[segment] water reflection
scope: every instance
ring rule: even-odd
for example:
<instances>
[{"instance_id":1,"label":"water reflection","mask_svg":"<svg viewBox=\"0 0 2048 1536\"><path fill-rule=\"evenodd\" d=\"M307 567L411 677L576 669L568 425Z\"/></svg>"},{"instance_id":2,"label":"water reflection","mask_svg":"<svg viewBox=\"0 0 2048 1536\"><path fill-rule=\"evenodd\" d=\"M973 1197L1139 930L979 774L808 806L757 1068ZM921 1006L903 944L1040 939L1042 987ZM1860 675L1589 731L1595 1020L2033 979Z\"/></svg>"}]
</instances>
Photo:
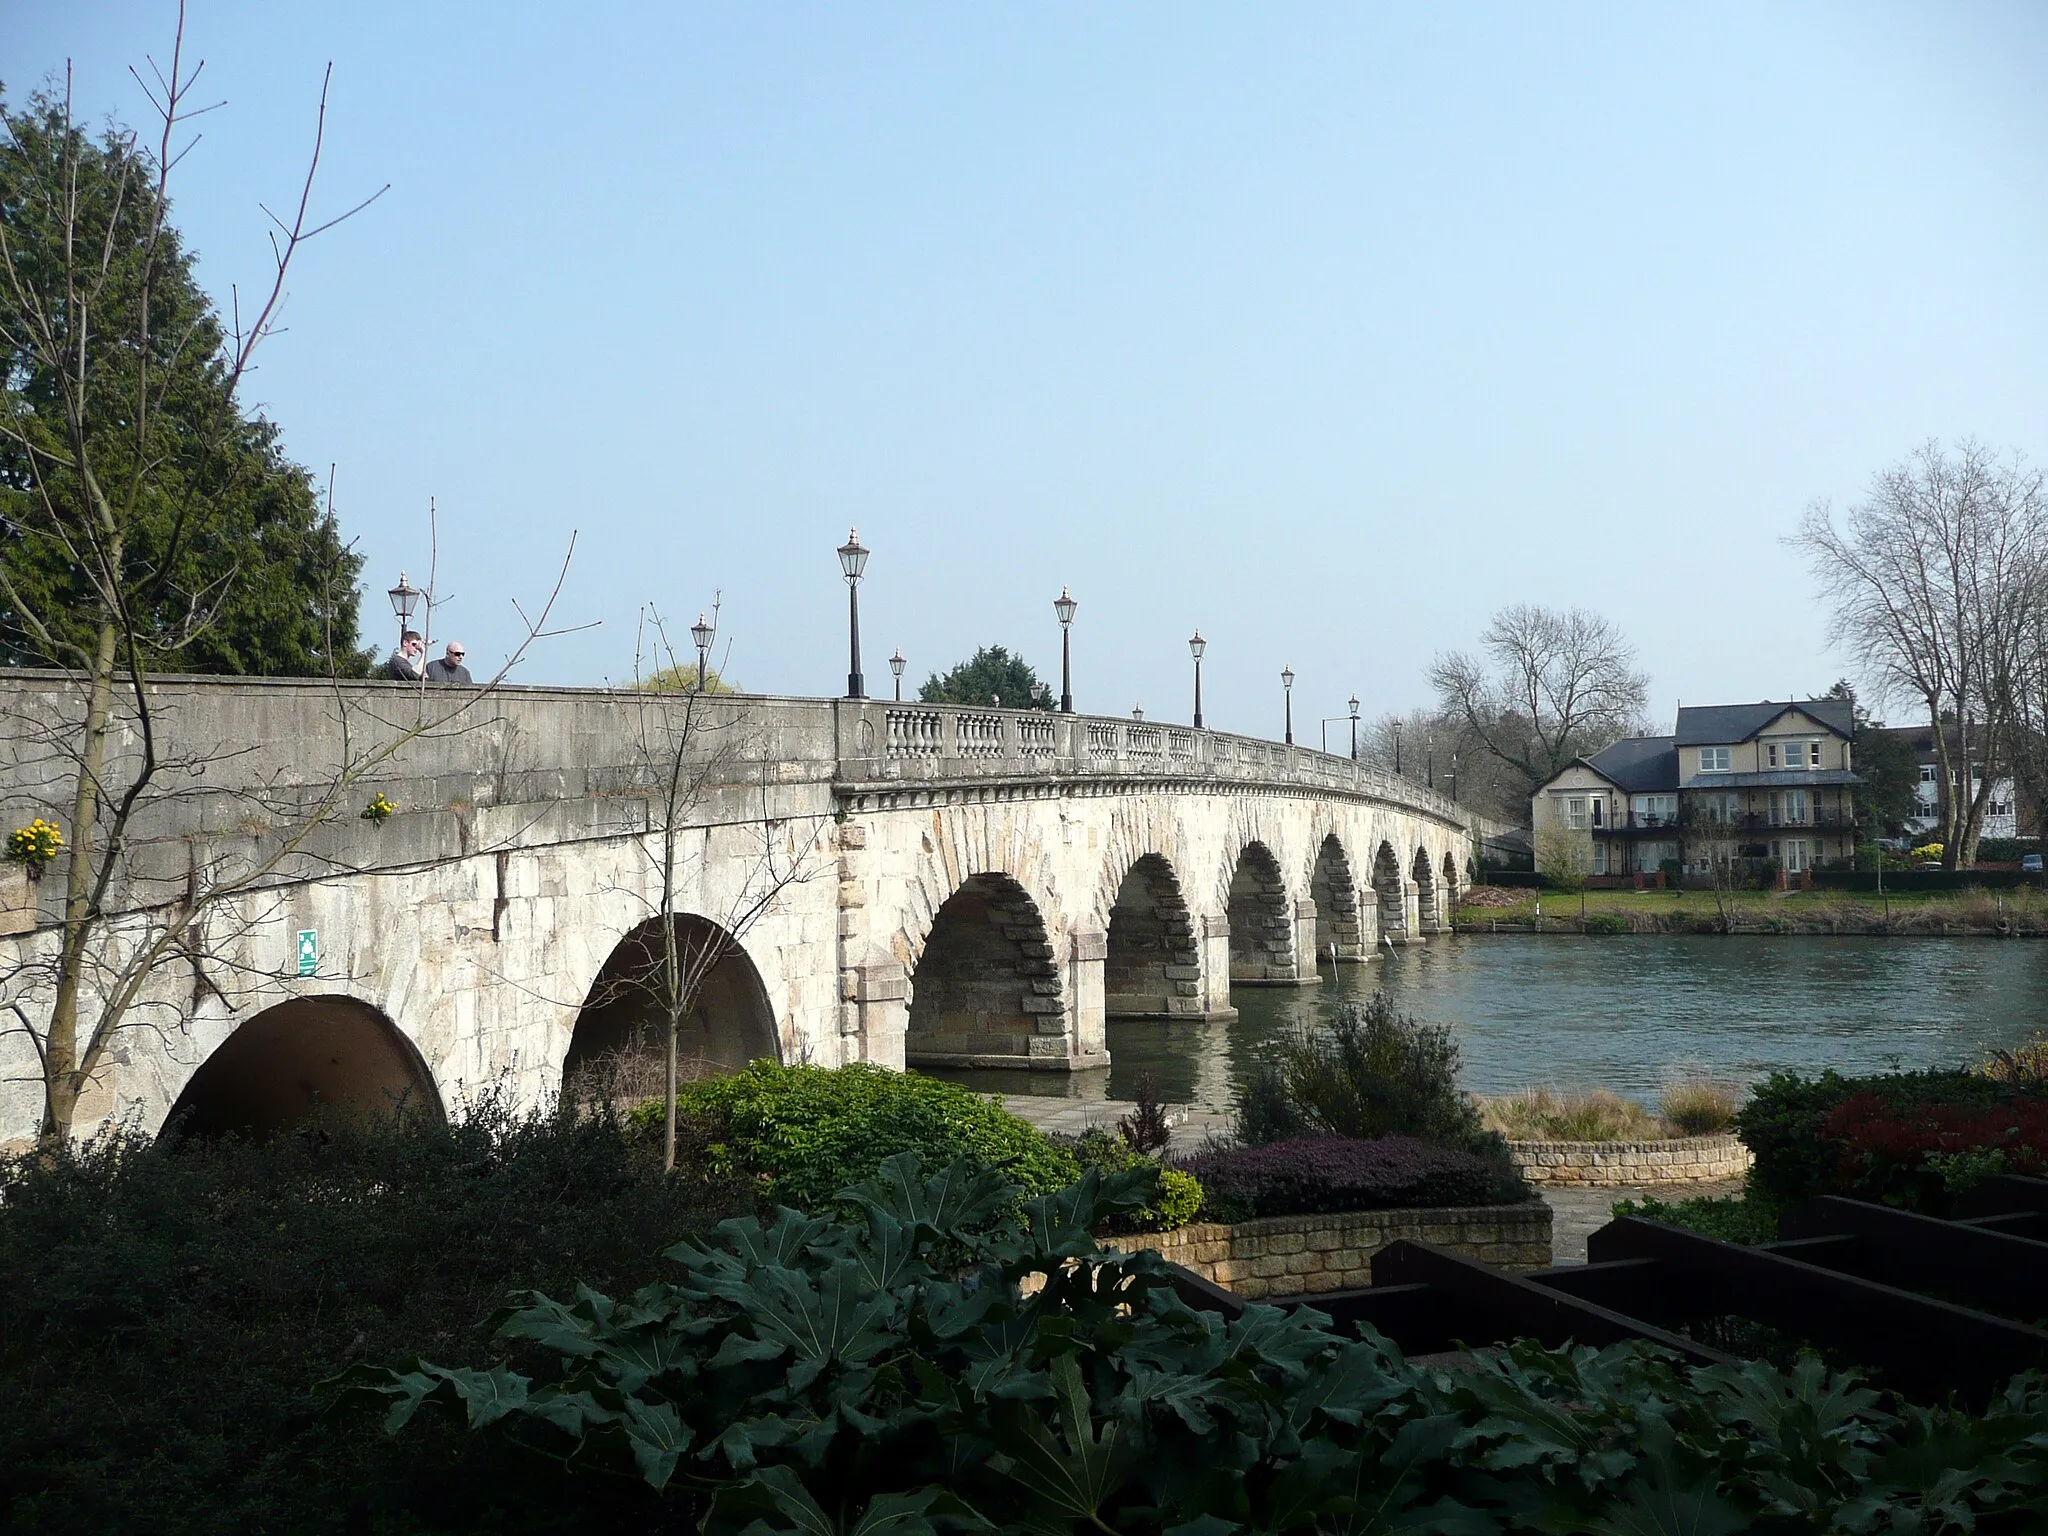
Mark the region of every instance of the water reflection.
<instances>
[{"instance_id":1,"label":"water reflection","mask_svg":"<svg viewBox=\"0 0 2048 1536\"><path fill-rule=\"evenodd\" d=\"M1775 1069L1866 1071L1966 1062L2048 1025L2048 944L2026 940L1648 936L1644 937L1438 938L1365 966L1323 967L1323 985L1304 989L1239 988L1232 997L1241 1017L1230 1025L1111 1021L1109 1070L1077 1075L982 1071L947 1074L982 1091L1128 1098L1141 1071L1154 1074L1169 1100L1225 1107L1238 1076L1277 1032L1316 1021L1384 986L1403 1009L1458 1030L1468 1089L1485 1094L1541 1082L1568 1088L1602 1086L1648 1098L1673 1074L1698 1069L1747 1082Z\"/></svg>"}]
</instances>

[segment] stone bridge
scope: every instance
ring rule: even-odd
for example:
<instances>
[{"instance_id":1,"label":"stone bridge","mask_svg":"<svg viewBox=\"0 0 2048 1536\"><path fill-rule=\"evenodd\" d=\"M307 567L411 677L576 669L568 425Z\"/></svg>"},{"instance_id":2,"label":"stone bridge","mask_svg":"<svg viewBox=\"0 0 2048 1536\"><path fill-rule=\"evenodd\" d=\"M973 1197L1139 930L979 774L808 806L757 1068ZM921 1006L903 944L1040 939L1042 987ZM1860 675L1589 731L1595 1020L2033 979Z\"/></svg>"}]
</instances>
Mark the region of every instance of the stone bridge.
<instances>
[{"instance_id":1,"label":"stone bridge","mask_svg":"<svg viewBox=\"0 0 2048 1536\"><path fill-rule=\"evenodd\" d=\"M177 1109L201 1125L282 1126L318 1102L367 1103L402 1092L436 1107L500 1081L527 1102L643 1035L650 1005L642 988L663 924L713 958L682 1049L703 1070L755 1059L1084 1070L1107 1065L1106 1017L1146 1017L1169 1029L1231 1019L1232 987L1314 985L1321 963L1359 963L1437 931L1471 868L1473 820L1441 795L1335 755L1142 720L887 703L529 688L418 691L387 684L179 679L150 685L159 769L113 894L105 976L183 901L203 910L192 936L156 965L80 1106L80 1131L121 1117L152 1133ZM67 820L77 681L53 674L14 675L0 737L0 833L39 816ZM10 865L0 875L0 1002L42 1018L65 881L62 859L35 881ZM0 1037L0 1143L33 1135L42 1100L31 1040L18 1028ZM141 746L134 716L123 716L108 783L122 784ZM396 809L380 823L359 813L379 793Z\"/></svg>"}]
</instances>

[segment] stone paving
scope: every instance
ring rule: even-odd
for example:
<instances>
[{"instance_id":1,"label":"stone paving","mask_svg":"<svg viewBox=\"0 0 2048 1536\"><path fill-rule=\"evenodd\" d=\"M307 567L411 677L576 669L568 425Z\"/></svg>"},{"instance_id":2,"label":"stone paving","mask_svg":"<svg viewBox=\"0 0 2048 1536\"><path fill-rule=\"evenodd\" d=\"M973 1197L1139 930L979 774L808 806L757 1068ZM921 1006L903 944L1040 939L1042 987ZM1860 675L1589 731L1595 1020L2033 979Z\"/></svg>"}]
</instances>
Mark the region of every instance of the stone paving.
<instances>
[{"instance_id":1,"label":"stone paving","mask_svg":"<svg viewBox=\"0 0 2048 1536\"><path fill-rule=\"evenodd\" d=\"M1653 1189L1640 1187L1538 1187L1538 1192L1553 1211L1553 1264L1586 1263L1588 1235L1609 1221L1614 1204L1652 1194L1668 1200L1730 1196L1742 1191L1741 1179ZM1010 1095L1004 1098L1005 1108L1047 1133L1075 1135L1093 1127L1113 1131L1119 1119L1135 1112L1134 1101ZM1172 1126L1172 1150L1187 1152L1227 1130L1230 1116L1223 1111L1175 1104L1167 1109Z\"/></svg>"}]
</instances>

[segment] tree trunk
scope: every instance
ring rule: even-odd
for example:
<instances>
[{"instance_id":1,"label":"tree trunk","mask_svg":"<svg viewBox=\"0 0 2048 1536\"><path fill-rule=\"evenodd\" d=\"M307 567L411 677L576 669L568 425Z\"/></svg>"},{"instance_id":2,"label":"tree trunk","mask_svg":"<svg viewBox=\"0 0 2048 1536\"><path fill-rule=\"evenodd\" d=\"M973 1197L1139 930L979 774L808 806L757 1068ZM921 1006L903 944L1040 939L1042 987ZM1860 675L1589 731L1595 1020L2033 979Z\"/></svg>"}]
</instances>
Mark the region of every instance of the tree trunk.
<instances>
[{"instance_id":1,"label":"tree trunk","mask_svg":"<svg viewBox=\"0 0 2048 1536\"><path fill-rule=\"evenodd\" d=\"M90 679L83 745L71 819L64 919L57 988L44 1050L45 1106L40 1138L49 1143L69 1138L77 1104L92 1063L81 1059L78 1029L84 954L95 920L92 907L94 861L92 857L100 786L104 768L118 634L114 624L103 622L98 636Z\"/></svg>"}]
</instances>

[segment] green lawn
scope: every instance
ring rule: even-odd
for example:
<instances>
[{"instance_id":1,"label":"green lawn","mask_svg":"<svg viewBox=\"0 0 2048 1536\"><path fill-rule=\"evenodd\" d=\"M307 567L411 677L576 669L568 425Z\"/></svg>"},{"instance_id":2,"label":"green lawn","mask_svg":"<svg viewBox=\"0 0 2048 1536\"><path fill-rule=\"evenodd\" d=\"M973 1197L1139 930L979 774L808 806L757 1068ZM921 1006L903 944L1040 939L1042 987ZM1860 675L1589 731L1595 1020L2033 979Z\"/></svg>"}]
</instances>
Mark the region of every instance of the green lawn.
<instances>
[{"instance_id":1,"label":"green lawn","mask_svg":"<svg viewBox=\"0 0 2048 1536\"><path fill-rule=\"evenodd\" d=\"M1788 923L1822 930L1888 927L1900 931L1939 930L1944 923L1954 927L1989 930L2003 920L2019 931L2048 933L2048 900L2038 888L2005 891L1903 892L1880 899L1874 892L1812 891L1745 891L1722 896L1730 917L1737 925L1775 927ZM1720 911L1712 890L1623 890L1512 892L1518 899L1513 906L1462 906L1455 915L1459 925L1483 928L1491 921L1526 924L1535 919L1539 897L1544 924L1571 924L1583 917L1621 917L1645 931L1712 923Z\"/></svg>"}]
</instances>

